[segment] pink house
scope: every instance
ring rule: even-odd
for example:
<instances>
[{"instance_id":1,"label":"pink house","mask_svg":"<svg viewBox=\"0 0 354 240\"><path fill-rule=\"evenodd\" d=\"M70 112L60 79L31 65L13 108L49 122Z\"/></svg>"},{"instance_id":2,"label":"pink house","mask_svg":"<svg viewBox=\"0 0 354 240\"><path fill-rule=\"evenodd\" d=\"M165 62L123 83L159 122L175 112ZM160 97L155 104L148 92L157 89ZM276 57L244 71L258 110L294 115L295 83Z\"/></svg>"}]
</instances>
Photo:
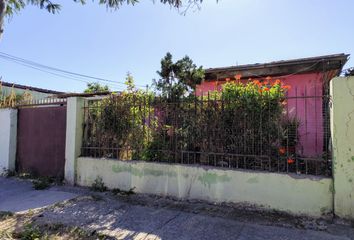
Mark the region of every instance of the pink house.
<instances>
[{"instance_id":1,"label":"pink house","mask_svg":"<svg viewBox=\"0 0 354 240\"><path fill-rule=\"evenodd\" d=\"M291 85L287 98L286 114L291 117L295 117L300 121L300 125L298 129L298 137L299 141L295 151L299 155L309 159L314 158L323 157L323 154L329 152L330 141L329 120L329 81L334 77L339 75L348 59L349 55L343 54L331 55L273 62L261 64L254 64L217 68L210 68L205 70L206 75L204 80L196 89L197 95L205 94L210 91L220 90L223 84L228 80L235 80L236 75L242 76L241 81L245 82L256 79L261 80L270 77L273 79L279 79L287 85Z\"/></svg>"}]
</instances>

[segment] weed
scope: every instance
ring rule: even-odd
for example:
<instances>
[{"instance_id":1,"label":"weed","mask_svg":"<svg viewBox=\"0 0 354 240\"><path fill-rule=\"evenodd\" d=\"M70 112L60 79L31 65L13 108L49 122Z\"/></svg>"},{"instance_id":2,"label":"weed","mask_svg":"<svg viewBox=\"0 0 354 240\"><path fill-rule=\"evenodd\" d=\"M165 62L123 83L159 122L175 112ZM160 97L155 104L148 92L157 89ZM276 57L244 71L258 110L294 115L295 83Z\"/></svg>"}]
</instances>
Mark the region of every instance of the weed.
<instances>
[{"instance_id":1,"label":"weed","mask_svg":"<svg viewBox=\"0 0 354 240\"><path fill-rule=\"evenodd\" d=\"M19 173L18 176L20 179L31 179L34 177L29 173Z\"/></svg>"},{"instance_id":2,"label":"weed","mask_svg":"<svg viewBox=\"0 0 354 240\"><path fill-rule=\"evenodd\" d=\"M42 190L46 189L50 187L51 183L52 182L50 178L46 177L41 177L37 179L34 179L33 182L33 188L36 190Z\"/></svg>"},{"instance_id":3,"label":"weed","mask_svg":"<svg viewBox=\"0 0 354 240\"><path fill-rule=\"evenodd\" d=\"M135 187L132 188L127 191L123 190L122 190L118 188L112 189L112 191L111 191L114 195L118 195L118 194L122 195L126 195L128 196L136 193L134 191Z\"/></svg>"},{"instance_id":4,"label":"weed","mask_svg":"<svg viewBox=\"0 0 354 240\"><path fill-rule=\"evenodd\" d=\"M20 232L16 233L14 237L23 240L36 240L41 238L42 236L42 234L38 226L35 226L31 224L28 224L24 226L24 230Z\"/></svg>"},{"instance_id":5,"label":"weed","mask_svg":"<svg viewBox=\"0 0 354 240\"><path fill-rule=\"evenodd\" d=\"M98 192L105 192L107 189L107 187L105 186L103 181L101 177L97 176L95 180L91 187L91 190Z\"/></svg>"},{"instance_id":6,"label":"weed","mask_svg":"<svg viewBox=\"0 0 354 240\"><path fill-rule=\"evenodd\" d=\"M3 169L3 174L0 174L3 176L7 178L12 177L16 175L16 172L15 171L4 168Z\"/></svg>"}]
</instances>

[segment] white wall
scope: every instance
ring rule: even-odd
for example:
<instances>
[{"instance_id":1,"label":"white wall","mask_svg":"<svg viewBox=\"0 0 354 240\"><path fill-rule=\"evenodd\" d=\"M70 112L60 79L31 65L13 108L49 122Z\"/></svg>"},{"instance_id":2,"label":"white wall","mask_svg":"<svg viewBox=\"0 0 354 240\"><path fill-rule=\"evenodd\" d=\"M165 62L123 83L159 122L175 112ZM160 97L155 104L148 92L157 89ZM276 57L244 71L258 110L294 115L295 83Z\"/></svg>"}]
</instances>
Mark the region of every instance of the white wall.
<instances>
[{"instance_id":1,"label":"white wall","mask_svg":"<svg viewBox=\"0 0 354 240\"><path fill-rule=\"evenodd\" d=\"M15 170L16 150L16 146L17 124L17 110L13 109L0 109L0 175L4 173L4 169L9 170Z\"/></svg>"},{"instance_id":2,"label":"white wall","mask_svg":"<svg viewBox=\"0 0 354 240\"><path fill-rule=\"evenodd\" d=\"M198 199L213 202L223 202L244 203L251 204L268 209L274 209L289 212L295 214L301 214L315 216L331 213L333 210L332 179L310 176L284 174L250 171L244 171L212 168L197 166L190 166L175 164L163 164L150 162L130 161L123 161L102 159L86 158L77 158L77 184L84 186L91 186L94 181L97 177L101 177L107 187L128 190L135 187L135 192L154 194L165 196L171 196L183 199Z\"/></svg>"},{"instance_id":3,"label":"white wall","mask_svg":"<svg viewBox=\"0 0 354 240\"><path fill-rule=\"evenodd\" d=\"M335 196L334 201L335 209L335 213L338 217L354 220L354 77L338 77L331 80L331 97L332 101L331 116L331 127L333 143L333 166L334 186Z\"/></svg>"},{"instance_id":4,"label":"white wall","mask_svg":"<svg viewBox=\"0 0 354 240\"><path fill-rule=\"evenodd\" d=\"M67 115L66 138L65 163L65 179L68 184L74 185L76 181L77 162L76 161L77 157L81 154L81 148L83 132L83 127L84 109L83 111L84 103L84 99L76 97L71 97L67 99Z\"/></svg>"}]
</instances>

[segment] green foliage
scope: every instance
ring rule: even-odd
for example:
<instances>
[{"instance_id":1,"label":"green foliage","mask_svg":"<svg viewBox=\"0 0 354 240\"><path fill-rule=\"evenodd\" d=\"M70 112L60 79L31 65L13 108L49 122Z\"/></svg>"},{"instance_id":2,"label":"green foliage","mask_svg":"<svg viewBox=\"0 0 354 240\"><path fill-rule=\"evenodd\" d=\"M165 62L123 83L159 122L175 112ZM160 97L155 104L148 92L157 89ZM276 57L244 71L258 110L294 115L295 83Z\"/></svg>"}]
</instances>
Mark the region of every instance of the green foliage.
<instances>
[{"instance_id":1,"label":"green foliage","mask_svg":"<svg viewBox=\"0 0 354 240\"><path fill-rule=\"evenodd\" d=\"M171 104L164 105L163 110L165 114L164 121L165 125L154 129L152 136L154 136L144 154L143 160L161 161L175 159L180 157L170 154L179 151L227 153L247 155L275 155L283 136L282 114L283 108L282 102L284 101L285 93L288 87L282 85L277 81L272 84L264 82L254 81L244 84L231 82L224 84L221 92L214 92L202 97L194 97L184 98L183 101L176 101Z\"/></svg>"},{"instance_id":2,"label":"green foliage","mask_svg":"<svg viewBox=\"0 0 354 240\"><path fill-rule=\"evenodd\" d=\"M128 89L119 94L113 94L99 102L93 103L90 108L90 114L88 114L86 121L88 123L86 128L84 145L87 146L105 145L114 146L120 150L116 152L108 151L103 155L106 157L119 157L122 159L130 159L139 157L142 149L144 149L147 144L148 138L151 138L151 132L150 127L143 123L147 120L147 116L153 115L153 109L150 105L153 98L153 93L141 90L135 88L134 79L129 73L126 79L127 88ZM149 124L153 126L155 119L149 119ZM105 134L99 134L103 132Z\"/></svg>"},{"instance_id":3,"label":"green foliage","mask_svg":"<svg viewBox=\"0 0 354 240\"><path fill-rule=\"evenodd\" d=\"M295 117L289 117L282 120L282 124L281 124L283 129L282 136L282 146L294 147L297 145L299 138L298 129L300 125L300 120Z\"/></svg>"},{"instance_id":4,"label":"green foliage","mask_svg":"<svg viewBox=\"0 0 354 240\"><path fill-rule=\"evenodd\" d=\"M169 149L169 136L166 134L167 130L166 128L155 128L152 133L152 137L146 146L142 153L141 160L148 161L164 161L168 160L169 156L169 154L164 151L160 151L165 149Z\"/></svg>"},{"instance_id":5,"label":"green foliage","mask_svg":"<svg viewBox=\"0 0 354 240\"><path fill-rule=\"evenodd\" d=\"M178 99L194 91L197 84L200 84L204 77L204 71L202 66L198 67L194 64L192 60L187 56L176 62L173 62L171 53L167 53L165 57L161 61L161 70L157 72L160 77L160 79L154 81L154 84L157 90L161 92L162 97L172 99Z\"/></svg>"},{"instance_id":6,"label":"green foliage","mask_svg":"<svg viewBox=\"0 0 354 240\"><path fill-rule=\"evenodd\" d=\"M99 112L89 111L86 127L88 134L84 142L84 147L100 149L93 156L116 158L123 160L137 160L171 162L179 162L182 158L190 160L188 154L192 153L194 162L209 161L208 154L232 155L245 156L242 162L247 163L255 162L255 156L270 157L278 157L278 149L285 143L295 146L297 142L297 130L300 124L294 119L284 120L285 93L289 87L284 85L278 80L271 84L269 79L261 82L256 80L245 83L231 82L224 84L221 91L209 92L207 96L199 96L191 95L173 99L163 95L154 98L153 94L134 89L133 78L128 75L127 80L128 90L119 95L115 95L100 102ZM167 76L170 71L168 66L174 65L168 56L166 64L162 64L161 76ZM184 81L183 85L187 86L191 84ZM172 89L167 90L162 92L166 93Z\"/></svg>"},{"instance_id":7,"label":"green foliage","mask_svg":"<svg viewBox=\"0 0 354 240\"><path fill-rule=\"evenodd\" d=\"M42 234L39 227L31 224L27 224L26 226L25 224L23 231L16 234L16 237L22 240L37 240L41 238L42 236Z\"/></svg>"},{"instance_id":8,"label":"green foliage","mask_svg":"<svg viewBox=\"0 0 354 240\"><path fill-rule=\"evenodd\" d=\"M89 83L88 82L87 87L84 91L84 93L94 93L109 92L110 90L108 86L106 85L102 85L98 82L92 82L94 83Z\"/></svg>"},{"instance_id":9,"label":"green foliage","mask_svg":"<svg viewBox=\"0 0 354 240\"><path fill-rule=\"evenodd\" d=\"M104 183L101 177L97 176L95 180L91 187L91 190L98 192L104 192L108 189L107 188Z\"/></svg>"}]
</instances>

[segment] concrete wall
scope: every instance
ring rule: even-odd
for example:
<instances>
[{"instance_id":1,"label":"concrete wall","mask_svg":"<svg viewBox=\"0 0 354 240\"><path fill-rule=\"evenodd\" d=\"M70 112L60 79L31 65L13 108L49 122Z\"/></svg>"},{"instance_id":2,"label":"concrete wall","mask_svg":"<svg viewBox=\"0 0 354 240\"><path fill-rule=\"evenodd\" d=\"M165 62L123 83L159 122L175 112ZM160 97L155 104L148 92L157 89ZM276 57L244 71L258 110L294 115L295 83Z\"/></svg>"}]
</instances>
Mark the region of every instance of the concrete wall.
<instances>
[{"instance_id":1,"label":"concrete wall","mask_svg":"<svg viewBox=\"0 0 354 240\"><path fill-rule=\"evenodd\" d=\"M147 162L126 161L86 158L77 158L77 184L84 186L91 186L94 181L97 177L101 177L108 188L119 188L125 190L135 187L135 191L141 193L147 193L165 196L172 196L183 199L197 199L215 202L229 202L254 204L260 207L285 211L295 214L303 214L307 215L318 216L332 212L333 207L332 186L332 179L326 178L309 177L298 175L291 175L271 173L216 169L196 166L190 166L171 164L163 164Z\"/></svg>"},{"instance_id":2,"label":"concrete wall","mask_svg":"<svg viewBox=\"0 0 354 240\"><path fill-rule=\"evenodd\" d=\"M333 148L333 158L334 192L335 190L334 198L335 212L337 216L349 219L354 219L354 77L339 77L331 80L331 95L332 99L331 118L331 125Z\"/></svg>"},{"instance_id":3,"label":"concrete wall","mask_svg":"<svg viewBox=\"0 0 354 240\"><path fill-rule=\"evenodd\" d=\"M4 170L15 170L16 150L17 123L17 110L13 109L0 109L0 175L4 173Z\"/></svg>"},{"instance_id":4,"label":"concrete wall","mask_svg":"<svg viewBox=\"0 0 354 240\"><path fill-rule=\"evenodd\" d=\"M67 114L66 135L66 139L65 162L65 179L68 184L74 185L76 181L76 176L77 162L76 160L79 156L81 152L81 147L83 134L84 102L84 98L71 97L67 99Z\"/></svg>"}]
</instances>

